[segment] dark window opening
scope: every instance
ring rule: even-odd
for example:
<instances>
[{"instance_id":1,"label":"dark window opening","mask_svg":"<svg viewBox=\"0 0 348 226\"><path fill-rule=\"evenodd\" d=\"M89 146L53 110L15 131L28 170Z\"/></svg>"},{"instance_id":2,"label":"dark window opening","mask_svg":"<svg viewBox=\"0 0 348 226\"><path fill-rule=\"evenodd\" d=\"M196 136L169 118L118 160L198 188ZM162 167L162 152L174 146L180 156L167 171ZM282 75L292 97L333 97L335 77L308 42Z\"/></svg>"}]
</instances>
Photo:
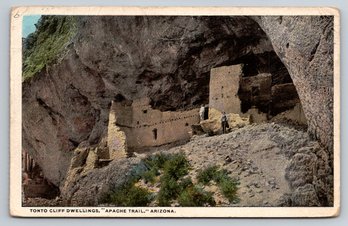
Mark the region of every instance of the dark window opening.
<instances>
[{"instance_id":1,"label":"dark window opening","mask_svg":"<svg viewBox=\"0 0 348 226\"><path fill-rule=\"evenodd\" d=\"M187 123L185 123L185 126L189 126L189 124Z\"/></svg>"},{"instance_id":2,"label":"dark window opening","mask_svg":"<svg viewBox=\"0 0 348 226\"><path fill-rule=\"evenodd\" d=\"M141 122L137 121L137 125L139 125L139 123Z\"/></svg>"},{"instance_id":3,"label":"dark window opening","mask_svg":"<svg viewBox=\"0 0 348 226\"><path fill-rule=\"evenodd\" d=\"M153 134L154 140L157 140L157 129L156 128L152 130Z\"/></svg>"},{"instance_id":4,"label":"dark window opening","mask_svg":"<svg viewBox=\"0 0 348 226\"><path fill-rule=\"evenodd\" d=\"M143 110L143 113L146 114L147 112L147 110Z\"/></svg>"},{"instance_id":5,"label":"dark window opening","mask_svg":"<svg viewBox=\"0 0 348 226\"><path fill-rule=\"evenodd\" d=\"M207 105L204 110L204 120L207 120L209 117L209 108Z\"/></svg>"}]
</instances>

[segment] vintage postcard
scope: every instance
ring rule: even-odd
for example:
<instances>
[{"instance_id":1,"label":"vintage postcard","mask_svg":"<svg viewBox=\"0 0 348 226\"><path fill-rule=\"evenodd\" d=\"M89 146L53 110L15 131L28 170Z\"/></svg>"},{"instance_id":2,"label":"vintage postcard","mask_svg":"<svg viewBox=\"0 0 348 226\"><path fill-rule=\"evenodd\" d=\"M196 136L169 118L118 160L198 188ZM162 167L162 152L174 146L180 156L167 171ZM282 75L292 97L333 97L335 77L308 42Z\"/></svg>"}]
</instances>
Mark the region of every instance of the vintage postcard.
<instances>
[{"instance_id":1,"label":"vintage postcard","mask_svg":"<svg viewBox=\"0 0 348 226\"><path fill-rule=\"evenodd\" d=\"M339 10L332 8L244 8L222 7L16 7L11 11L11 128L10 211L12 216L31 217L333 217L339 215L340 205L340 113L339 66L340 24Z\"/></svg>"}]
</instances>

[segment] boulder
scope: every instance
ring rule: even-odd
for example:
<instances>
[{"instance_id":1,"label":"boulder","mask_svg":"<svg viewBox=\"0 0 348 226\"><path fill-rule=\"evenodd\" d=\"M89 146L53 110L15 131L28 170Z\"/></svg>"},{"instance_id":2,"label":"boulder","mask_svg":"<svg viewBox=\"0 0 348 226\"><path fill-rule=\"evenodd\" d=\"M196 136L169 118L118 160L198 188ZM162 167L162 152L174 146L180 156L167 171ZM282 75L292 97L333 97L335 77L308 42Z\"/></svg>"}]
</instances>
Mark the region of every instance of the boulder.
<instances>
[{"instance_id":1,"label":"boulder","mask_svg":"<svg viewBox=\"0 0 348 226\"><path fill-rule=\"evenodd\" d=\"M292 206L305 206L307 207L320 206L320 203L315 189L313 185L311 184L306 184L306 185L299 187L292 193L291 198Z\"/></svg>"},{"instance_id":2,"label":"boulder","mask_svg":"<svg viewBox=\"0 0 348 226\"><path fill-rule=\"evenodd\" d=\"M84 171L80 168L69 169L68 178L64 186L61 190L61 197L63 197L63 204L70 206L96 206L102 203L103 199L109 191L118 186L126 182L129 177L132 176L132 169L140 162L140 158L125 158L112 161L108 166L101 168L96 168L92 170Z\"/></svg>"},{"instance_id":3,"label":"boulder","mask_svg":"<svg viewBox=\"0 0 348 226\"><path fill-rule=\"evenodd\" d=\"M195 135L203 135L205 133L201 125L199 124L194 124L192 125L191 126L191 132L192 130L191 134L192 136Z\"/></svg>"},{"instance_id":4,"label":"boulder","mask_svg":"<svg viewBox=\"0 0 348 226\"><path fill-rule=\"evenodd\" d=\"M221 112L213 108L209 108L209 118L206 120L201 121L200 124L204 132L209 133L207 134L213 135L218 134L222 132L221 122L221 118L222 114ZM243 117L238 114L231 113L227 114L226 113L228 120L229 128L230 130L234 128L240 128L250 124L250 117Z\"/></svg>"}]
</instances>

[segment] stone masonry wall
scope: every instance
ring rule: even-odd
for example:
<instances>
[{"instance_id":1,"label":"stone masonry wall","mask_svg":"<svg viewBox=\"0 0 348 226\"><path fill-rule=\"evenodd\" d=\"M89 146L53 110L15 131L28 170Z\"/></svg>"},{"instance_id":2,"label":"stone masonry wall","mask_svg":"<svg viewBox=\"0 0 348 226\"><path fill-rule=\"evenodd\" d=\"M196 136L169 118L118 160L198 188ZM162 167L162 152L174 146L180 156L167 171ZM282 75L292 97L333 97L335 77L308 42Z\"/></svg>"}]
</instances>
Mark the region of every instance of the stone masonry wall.
<instances>
[{"instance_id":1,"label":"stone masonry wall","mask_svg":"<svg viewBox=\"0 0 348 226\"><path fill-rule=\"evenodd\" d=\"M256 76L245 77L240 80L240 86L238 94L241 100L242 104L241 111L244 112L254 106L261 110L262 112L267 113L269 108L271 97L272 75L267 73L263 73Z\"/></svg>"},{"instance_id":2,"label":"stone masonry wall","mask_svg":"<svg viewBox=\"0 0 348 226\"><path fill-rule=\"evenodd\" d=\"M120 158L125 157L127 156L127 152L126 137L125 133L116 125L117 120L117 116L113 107L113 103L112 103L110 111L109 116L108 130L107 145L109 149L109 158L112 159Z\"/></svg>"},{"instance_id":3,"label":"stone masonry wall","mask_svg":"<svg viewBox=\"0 0 348 226\"><path fill-rule=\"evenodd\" d=\"M243 73L242 70L243 64L238 64L240 65L225 66L211 69L210 77L209 92L209 104L210 108L214 108L222 112L224 111L228 113L240 113L240 100L238 96L237 96L239 88L239 83Z\"/></svg>"},{"instance_id":4,"label":"stone masonry wall","mask_svg":"<svg viewBox=\"0 0 348 226\"><path fill-rule=\"evenodd\" d=\"M113 103L112 108L116 115L116 125L125 133L127 146L128 148L133 149L144 147L158 146L182 140L186 140L190 138L191 125L199 123L199 109L193 109L188 111L176 112L167 111L163 112L151 108L149 104L149 99L145 98L144 99L136 100L130 105L124 105L124 103Z\"/></svg>"}]
</instances>

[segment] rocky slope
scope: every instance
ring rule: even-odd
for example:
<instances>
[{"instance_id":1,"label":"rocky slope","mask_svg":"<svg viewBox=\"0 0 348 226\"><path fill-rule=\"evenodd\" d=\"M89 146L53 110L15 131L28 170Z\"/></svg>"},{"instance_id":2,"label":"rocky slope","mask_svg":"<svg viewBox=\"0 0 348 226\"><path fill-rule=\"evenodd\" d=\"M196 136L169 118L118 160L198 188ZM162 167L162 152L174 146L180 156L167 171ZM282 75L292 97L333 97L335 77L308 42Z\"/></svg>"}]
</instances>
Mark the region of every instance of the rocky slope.
<instances>
[{"instance_id":1,"label":"rocky slope","mask_svg":"<svg viewBox=\"0 0 348 226\"><path fill-rule=\"evenodd\" d=\"M333 204L332 189L332 171L329 156L317 142L311 140L306 132L275 123L268 123L258 125L254 124L235 130L228 134L213 136L194 136L189 143L169 149L162 149L166 153L184 152L188 159L192 169L190 173L191 177L195 178L199 170L211 166L216 165L227 170L232 178L237 179L240 183L237 194L240 202L231 204L219 194L218 189L213 189L218 206L327 206ZM115 161L107 167L83 173L63 190L63 195L68 205L100 205L100 198L112 187L121 185L131 173L141 159L134 157L120 161Z\"/></svg>"}]
</instances>

